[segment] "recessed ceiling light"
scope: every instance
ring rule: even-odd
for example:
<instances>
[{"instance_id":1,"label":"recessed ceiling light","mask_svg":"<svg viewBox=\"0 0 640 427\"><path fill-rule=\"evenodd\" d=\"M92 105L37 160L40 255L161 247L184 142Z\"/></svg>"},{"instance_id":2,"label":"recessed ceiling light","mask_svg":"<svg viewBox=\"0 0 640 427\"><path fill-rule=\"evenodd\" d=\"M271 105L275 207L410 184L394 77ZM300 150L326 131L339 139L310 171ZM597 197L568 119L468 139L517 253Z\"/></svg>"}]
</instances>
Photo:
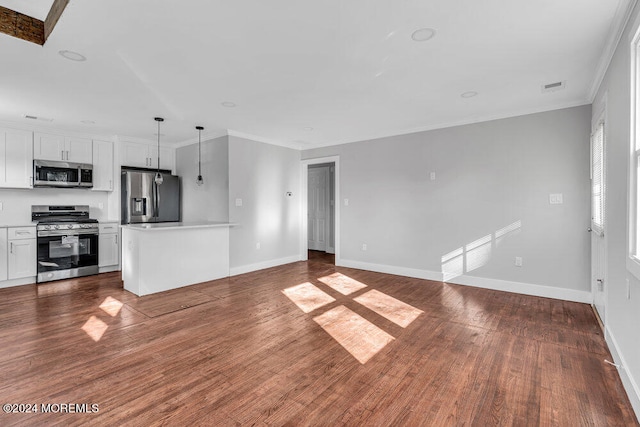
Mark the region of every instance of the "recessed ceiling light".
<instances>
[{"instance_id":1,"label":"recessed ceiling light","mask_svg":"<svg viewBox=\"0 0 640 427\"><path fill-rule=\"evenodd\" d=\"M463 98L470 98L474 97L478 95L478 92L474 91L467 91L469 92L465 92L460 95Z\"/></svg>"},{"instance_id":2,"label":"recessed ceiling light","mask_svg":"<svg viewBox=\"0 0 640 427\"><path fill-rule=\"evenodd\" d=\"M81 123L89 125L91 125L95 124L95 121L91 120L82 120Z\"/></svg>"},{"instance_id":3,"label":"recessed ceiling light","mask_svg":"<svg viewBox=\"0 0 640 427\"><path fill-rule=\"evenodd\" d=\"M418 42L422 42L427 41L434 37L436 33L435 29L429 28L423 28L417 30L412 33L411 37L414 41Z\"/></svg>"},{"instance_id":4,"label":"recessed ceiling light","mask_svg":"<svg viewBox=\"0 0 640 427\"><path fill-rule=\"evenodd\" d=\"M65 58L74 61L81 62L86 61L87 58L83 55L79 53L67 50L62 50L58 52L58 53Z\"/></svg>"},{"instance_id":5,"label":"recessed ceiling light","mask_svg":"<svg viewBox=\"0 0 640 427\"><path fill-rule=\"evenodd\" d=\"M221 105L228 108L233 108L237 106L234 102L226 101L224 102L222 102Z\"/></svg>"},{"instance_id":6,"label":"recessed ceiling light","mask_svg":"<svg viewBox=\"0 0 640 427\"><path fill-rule=\"evenodd\" d=\"M308 127L304 127L303 130L308 131L313 131L314 129L313 127L307 126Z\"/></svg>"}]
</instances>

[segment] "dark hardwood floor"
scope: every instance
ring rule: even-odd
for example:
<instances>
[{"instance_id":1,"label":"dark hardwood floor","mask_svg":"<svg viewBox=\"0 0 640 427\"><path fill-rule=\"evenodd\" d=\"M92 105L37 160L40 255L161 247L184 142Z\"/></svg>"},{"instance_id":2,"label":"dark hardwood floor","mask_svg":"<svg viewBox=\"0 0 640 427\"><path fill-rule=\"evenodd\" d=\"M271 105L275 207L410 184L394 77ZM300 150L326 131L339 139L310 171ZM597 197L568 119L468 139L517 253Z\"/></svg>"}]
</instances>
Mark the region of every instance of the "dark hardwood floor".
<instances>
[{"instance_id":1,"label":"dark hardwood floor","mask_svg":"<svg viewBox=\"0 0 640 427\"><path fill-rule=\"evenodd\" d=\"M0 425L346 425L360 426L421 425L489 425L625 426L638 425L616 370L602 361L611 358L591 308L587 305L335 267L332 257L314 253L310 260L140 298L123 290L119 273L0 290L0 403L5 404L36 404L40 413L0 413ZM65 413L65 404L97 404L98 413Z\"/></svg>"}]
</instances>

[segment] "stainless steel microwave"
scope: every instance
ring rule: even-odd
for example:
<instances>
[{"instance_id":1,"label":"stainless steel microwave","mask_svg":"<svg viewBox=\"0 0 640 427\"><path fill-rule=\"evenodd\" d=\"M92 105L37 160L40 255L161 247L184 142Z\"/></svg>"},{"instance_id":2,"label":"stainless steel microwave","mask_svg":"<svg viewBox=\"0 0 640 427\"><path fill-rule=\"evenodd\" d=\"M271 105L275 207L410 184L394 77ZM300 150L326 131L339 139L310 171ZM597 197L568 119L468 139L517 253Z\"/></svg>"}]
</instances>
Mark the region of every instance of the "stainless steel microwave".
<instances>
[{"instance_id":1,"label":"stainless steel microwave","mask_svg":"<svg viewBox=\"0 0 640 427\"><path fill-rule=\"evenodd\" d=\"M34 187L76 187L89 188L93 187L93 168L91 164L86 164L56 161L34 160Z\"/></svg>"}]
</instances>

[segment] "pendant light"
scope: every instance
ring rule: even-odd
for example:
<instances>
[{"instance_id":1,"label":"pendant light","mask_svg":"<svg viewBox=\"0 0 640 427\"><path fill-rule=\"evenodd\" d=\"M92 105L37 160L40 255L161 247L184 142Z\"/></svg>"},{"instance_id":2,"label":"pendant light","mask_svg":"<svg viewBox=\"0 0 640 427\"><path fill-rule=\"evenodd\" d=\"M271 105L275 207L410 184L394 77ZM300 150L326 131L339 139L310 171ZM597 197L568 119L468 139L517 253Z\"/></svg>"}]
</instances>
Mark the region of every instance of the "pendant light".
<instances>
[{"instance_id":1,"label":"pendant light","mask_svg":"<svg viewBox=\"0 0 640 427\"><path fill-rule=\"evenodd\" d=\"M198 175L196 181L197 186L202 186L204 182L203 179L201 172L201 132L204 128L201 126L196 126L196 130L197 129L199 134L198 141Z\"/></svg>"},{"instance_id":2,"label":"pendant light","mask_svg":"<svg viewBox=\"0 0 640 427\"><path fill-rule=\"evenodd\" d=\"M154 120L157 121L158 125L158 131L157 135L158 135L157 157L157 172L155 176L155 183L160 186L163 182L163 178L161 173L160 172L160 123L164 121L164 119L160 117L155 117Z\"/></svg>"}]
</instances>

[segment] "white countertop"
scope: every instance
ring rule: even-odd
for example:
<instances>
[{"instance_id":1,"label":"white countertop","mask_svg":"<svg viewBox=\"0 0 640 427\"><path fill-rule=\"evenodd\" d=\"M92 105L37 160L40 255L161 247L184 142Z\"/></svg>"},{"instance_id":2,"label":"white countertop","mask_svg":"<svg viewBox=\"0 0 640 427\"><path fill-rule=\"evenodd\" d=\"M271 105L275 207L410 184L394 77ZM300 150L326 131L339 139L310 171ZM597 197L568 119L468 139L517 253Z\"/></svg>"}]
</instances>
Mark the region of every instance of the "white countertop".
<instances>
[{"instance_id":1,"label":"white countertop","mask_svg":"<svg viewBox=\"0 0 640 427\"><path fill-rule=\"evenodd\" d=\"M121 225L122 228L125 228L138 231L154 231L176 229L201 228L229 227L237 224L224 222L165 222L163 223L132 224L125 225Z\"/></svg>"}]
</instances>

